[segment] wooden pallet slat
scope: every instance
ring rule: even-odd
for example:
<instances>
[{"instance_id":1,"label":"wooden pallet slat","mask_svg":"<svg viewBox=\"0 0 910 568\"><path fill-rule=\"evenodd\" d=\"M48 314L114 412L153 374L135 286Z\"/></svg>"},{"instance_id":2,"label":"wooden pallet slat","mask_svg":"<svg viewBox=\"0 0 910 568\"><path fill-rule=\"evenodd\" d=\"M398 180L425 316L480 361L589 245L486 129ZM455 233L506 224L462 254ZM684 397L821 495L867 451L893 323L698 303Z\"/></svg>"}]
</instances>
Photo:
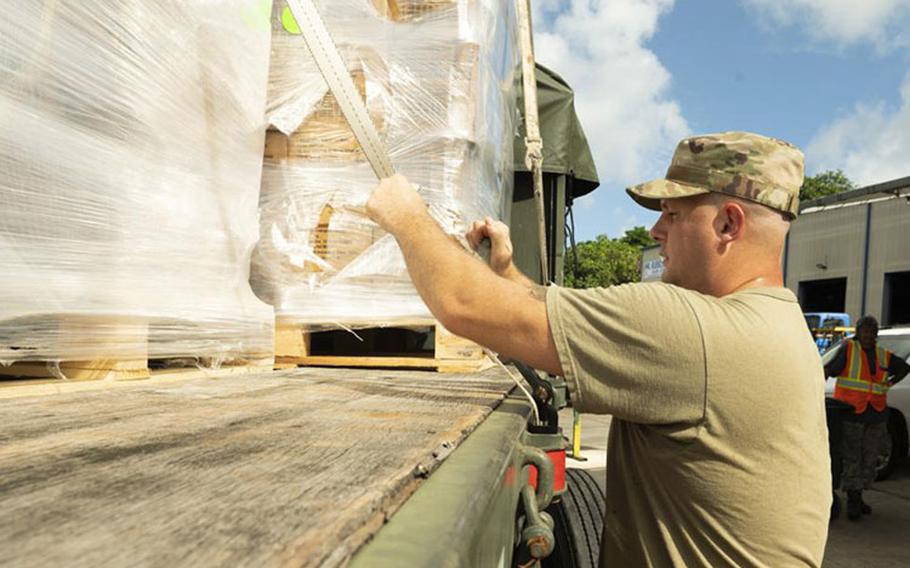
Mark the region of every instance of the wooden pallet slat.
<instances>
[{"instance_id":1,"label":"wooden pallet slat","mask_svg":"<svg viewBox=\"0 0 910 568\"><path fill-rule=\"evenodd\" d=\"M367 326L365 322L345 322L346 326L370 330L391 331L420 328L434 331L433 350L411 350L393 353L375 351L367 344L357 353L326 353L313 350L313 337L326 332L312 331L306 326L278 318L276 324L275 363L278 368L302 366L353 367L381 367L415 369L430 369L448 373L466 373L484 370L492 364L486 356L482 347L475 343L451 333L434 320L414 320L396 323L394 327ZM367 333L362 329L358 329L357 334Z\"/></svg>"},{"instance_id":2,"label":"wooden pallet slat","mask_svg":"<svg viewBox=\"0 0 910 568\"><path fill-rule=\"evenodd\" d=\"M56 365L51 362L19 362L6 367L0 368L0 376L24 378L51 378L60 373L69 380L127 380L142 379L150 377L150 371L146 359L123 360L119 359L97 359L89 361L65 361Z\"/></svg>"},{"instance_id":3,"label":"wooden pallet slat","mask_svg":"<svg viewBox=\"0 0 910 568\"><path fill-rule=\"evenodd\" d=\"M59 381L62 377L69 381L127 381L147 379L157 375L184 373L235 374L246 370L250 372L259 372L272 369L274 365L274 357L264 357L259 359L250 359L234 360L215 365L208 361L183 358L172 360L167 359L137 360L102 359L88 361L40 362L18 362L8 366L0 367L0 385L4 384L3 379L31 379Z\"/></svg>"},{"instance_id":4,"label":"wooden pallet slat","mask_svg":"<svg viewBox=\"0 0 910 568\"><path fill-rule=\"evenodd\" d=\"M33 352L31 356L7 365L0 365L0 379L29 379L58 381L63 378L72 381L124 381L146 379L157 373L195 372L201 368L213 370L223 367L261 370L270 368L275 364L272 352L239 352L231 354L231 359L219 361L208 353L195 357L160 357L150 353L149 344L151 340L148 323L121 317L57 315L33 318L32 332L27 331L29 326L18 321L15 325L26 330L21 338L10 340L11 344L0 346L4 352L25 353ZM51 345L62 354L81 354L82 359L44 360L35 355L48 352ZM31 341L41 345L39 350ZM0 384L11 384L8 380Z\"/></svg>"}]
</instances>

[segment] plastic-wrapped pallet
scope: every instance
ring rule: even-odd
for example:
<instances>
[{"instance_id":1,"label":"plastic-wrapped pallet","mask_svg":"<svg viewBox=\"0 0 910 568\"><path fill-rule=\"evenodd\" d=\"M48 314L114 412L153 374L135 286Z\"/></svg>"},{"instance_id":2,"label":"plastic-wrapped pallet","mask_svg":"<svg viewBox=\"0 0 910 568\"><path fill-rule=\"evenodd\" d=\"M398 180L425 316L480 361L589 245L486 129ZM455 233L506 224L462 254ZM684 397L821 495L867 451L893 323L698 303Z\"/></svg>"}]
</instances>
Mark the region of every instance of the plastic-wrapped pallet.
<instances>
[{"instance_id":1,"label":"plastic-wrapped pallet","mask_svg":"<svg viewBox=\"0 0 910 568\"><path fill-rule=\"evenodd\" d=\"M450 234L463 232L466 222L488 215L500 218L512 176L512 143L515 115L513 83L517 57L513 3L499 0L323 0L317 4L384 141L396 170L418 185L432 212ZM412 286L398 244L364 216L363 205L378 182L312 59L284 0L277 0L274 7L267 138L260 210L262 235L253 259L252 280L256 292L274 306L280 319L316 329L337 326L376 326L429 318L429 313Z\"/></svg>"},{"instance_id":2,"label":"plastic-wrapped pallet","mask_svg":"<svg viewBox=\"0 0 910 568\"><path fill-rule=\"evenodd\" d=\"M273 348L274 310L254 296L248 282L250 256L258 237L258 205L270 42L270 0L32 0L0 0L0 265L5 269L0 285L0 364L22 361L132 361L144 367L146 358L202 357L211 360L269 358Z\"/></svg>"}]
</instances>

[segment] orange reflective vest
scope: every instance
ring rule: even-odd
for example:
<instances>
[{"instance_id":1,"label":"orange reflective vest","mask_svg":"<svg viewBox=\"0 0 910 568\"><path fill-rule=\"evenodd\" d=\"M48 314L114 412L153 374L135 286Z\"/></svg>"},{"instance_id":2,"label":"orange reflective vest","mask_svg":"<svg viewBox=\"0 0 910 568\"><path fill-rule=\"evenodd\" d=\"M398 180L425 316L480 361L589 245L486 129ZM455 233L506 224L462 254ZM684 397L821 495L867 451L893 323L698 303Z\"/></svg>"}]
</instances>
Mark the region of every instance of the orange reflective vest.
<instances>
[{"instance_id":1,"label":"orange reflective vest","mask_svg":"<svg viewBox=\"0 0 910 568\"><path fill-rule=\"evenodd\" d=\"M877 411L882 412L886 407L888 385L885 380L890 361L891 353L882 347L876 346L876 359L873 373L870 369L868 357L857 340L845 341L846 361L844 368L838 376L834 394L834 398L850 404L854 407L857 414L863 413L869 404Z\"/></svg>"}]
</instances>

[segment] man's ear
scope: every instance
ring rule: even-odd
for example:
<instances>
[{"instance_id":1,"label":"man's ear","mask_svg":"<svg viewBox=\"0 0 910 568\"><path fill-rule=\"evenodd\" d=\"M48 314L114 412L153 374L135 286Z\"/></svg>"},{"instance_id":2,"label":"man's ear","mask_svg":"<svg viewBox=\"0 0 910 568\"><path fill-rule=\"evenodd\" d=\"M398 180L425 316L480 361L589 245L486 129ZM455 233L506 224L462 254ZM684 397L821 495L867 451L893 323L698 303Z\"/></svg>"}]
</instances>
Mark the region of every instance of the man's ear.
<instances>
[{"instance_id":1,"label":"man's ear","mask_svg":"<svg viewBox=\"0 0 910 568\"><path fill-rule=\"evenodd\" d=\"M727 244L741 237L744 231L746 214L742 206L734 201L729 201L723 204L719 212L717 226L718 236L722 244Z\"/></svg>"}]
</instances>

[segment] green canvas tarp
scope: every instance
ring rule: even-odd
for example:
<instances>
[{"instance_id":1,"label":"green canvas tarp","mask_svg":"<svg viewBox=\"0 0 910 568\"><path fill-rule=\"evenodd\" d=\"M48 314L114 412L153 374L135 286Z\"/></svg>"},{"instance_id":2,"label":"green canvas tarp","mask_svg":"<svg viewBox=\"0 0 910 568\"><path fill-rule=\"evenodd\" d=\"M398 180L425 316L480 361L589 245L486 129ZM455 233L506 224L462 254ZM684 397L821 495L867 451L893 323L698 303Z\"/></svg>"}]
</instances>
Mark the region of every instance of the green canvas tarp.
<instances>
[{"instance_id":1,"label":"green canvas tarp","mask_svg":"<svg viewBox=\"0 0 910 568\"><path fill-rule=\"evenodd\" d=\"M544 173L565 174L575 178L572 187L572 198L576 198L591 192L598 187L599 183L595 164L582 127L575 111L573 90L559 75L542 65L536 64L536 72L540 128L543 145L543 169ZM514 162L516 172L528 172L525 162L524 125L522 122L514 143ZM518 84L518 107L523 116L524 102L521 93L521 78L519 73Z\"/></svg>"}]
</instances>

